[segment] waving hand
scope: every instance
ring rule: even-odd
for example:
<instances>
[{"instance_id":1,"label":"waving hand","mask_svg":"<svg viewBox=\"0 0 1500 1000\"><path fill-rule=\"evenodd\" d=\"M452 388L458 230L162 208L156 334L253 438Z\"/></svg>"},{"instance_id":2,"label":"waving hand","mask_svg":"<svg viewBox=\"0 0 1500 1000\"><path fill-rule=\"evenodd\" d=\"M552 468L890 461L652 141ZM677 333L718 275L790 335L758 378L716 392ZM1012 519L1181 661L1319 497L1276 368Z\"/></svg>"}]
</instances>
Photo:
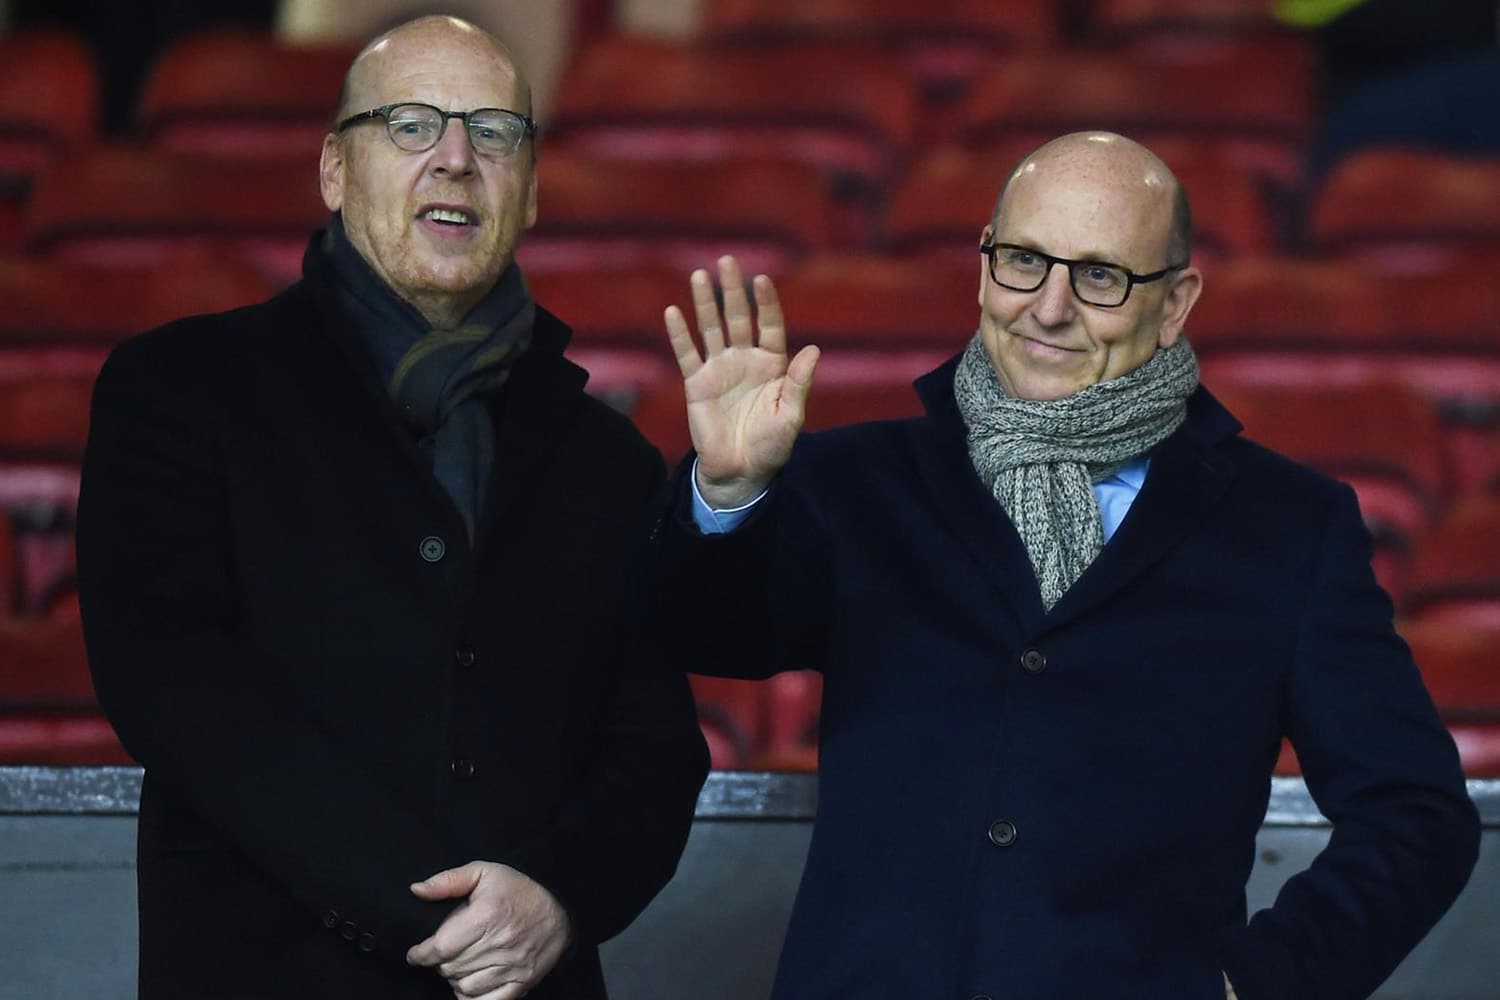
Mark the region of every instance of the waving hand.
<instances>
[{"instance_id":1,"label":"waving hand","mask_svg":"<svg viewBox=\"0 0 1500 1000\"><path fill-rule=\"evenodd\" d=\"M753 320L740 269L733 256L718 260L719 282L723 290L724 308L722 316L715 301L712 279L704 269L693 272L690 281L693 306L704 349L700 354L682 310L673 305L666 310L665 321L669 338L683 376L690 433L698 456L698 487L707 503L719 509L740 506L763 491L786 463L804 420L805 406L820 352L816 346L804 347L788 362L784 321L773 283L763 274L753 279L756 315Z\"/></svg>"}]
</instances>

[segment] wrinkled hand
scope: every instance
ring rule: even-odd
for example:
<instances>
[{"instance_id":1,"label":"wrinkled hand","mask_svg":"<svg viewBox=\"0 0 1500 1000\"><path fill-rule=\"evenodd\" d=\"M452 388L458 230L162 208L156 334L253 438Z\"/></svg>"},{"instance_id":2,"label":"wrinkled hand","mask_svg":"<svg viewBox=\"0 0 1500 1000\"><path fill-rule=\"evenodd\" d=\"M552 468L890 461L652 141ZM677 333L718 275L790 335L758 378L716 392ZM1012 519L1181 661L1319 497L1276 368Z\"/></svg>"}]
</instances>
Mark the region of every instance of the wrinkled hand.
<instances>
[{"instance_id":1,"label":"wrinkled hand","mask_svg":"<svg viewBox=\"0 0 1500 1000\"><path fill-rule=\"evenodd\" d=\"M704 269L693 272L690 283L694 310L704 349L701 355L682 311L674 305L666 310L665 321L671 345L683 376L691 438L698 455L698 488L710 505L719 509L741 506L762 492L786 463L805 416L805 405L819 356L818 347L806 346L788 363L784 322L773 284L767 276L757 275L753 285L757 317L753 323L739 264L728 255L718 260L719 282L723 290L724 308L722 318L715 302L712 279Z\"/></svg>"},{"instance_id":2,"label":"wrinkled hand","mask_svg":"<svg viewBox=\"0 0 1500 1000\"><path fill-rule=\"evenodd\" d=\"M456 997L490 1000L515 1000L540 983L562 955L572 936L567 914L547 890L517 870L502 864L477 860L455 869L445 870L411 886L412 893L427 901L467 897L467 901L452 912L435 933L407 952L408 964L435 968L452 985Z\"/></svg>"}]
</instances>

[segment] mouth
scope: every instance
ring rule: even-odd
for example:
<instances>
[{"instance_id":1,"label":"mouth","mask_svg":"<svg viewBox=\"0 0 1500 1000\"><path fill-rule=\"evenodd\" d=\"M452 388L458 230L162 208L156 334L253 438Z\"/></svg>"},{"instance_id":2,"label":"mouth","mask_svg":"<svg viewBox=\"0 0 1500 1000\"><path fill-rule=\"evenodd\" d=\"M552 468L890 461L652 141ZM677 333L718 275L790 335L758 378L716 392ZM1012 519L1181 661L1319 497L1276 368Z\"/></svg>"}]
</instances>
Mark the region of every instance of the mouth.
<instances>
[{"instance_id":1,"label":"mouth","mask_svg":"<svg viewBox=\"0 0 1500 1000\"><path fill-rule=\"evenodd\" d=\"M1069 347L1044 340L1013 331L1009 331L1015 337L1024 342L1028 349L1047 354L1057 353L1061 354L1086 353L1084 348Z\"/></svg>"},{"instance_id":2,"label":"mouth","mask_svg":"<svg viewBox=\"0 0 1500 1000\"><path fill-rule=\"evenodd\" d=\"M461 206L445 205L429 205L424 207L417 213L417 219L445 229L460 229L478 225L477 215L471 210Z\"/></svg>"}]
</instances>

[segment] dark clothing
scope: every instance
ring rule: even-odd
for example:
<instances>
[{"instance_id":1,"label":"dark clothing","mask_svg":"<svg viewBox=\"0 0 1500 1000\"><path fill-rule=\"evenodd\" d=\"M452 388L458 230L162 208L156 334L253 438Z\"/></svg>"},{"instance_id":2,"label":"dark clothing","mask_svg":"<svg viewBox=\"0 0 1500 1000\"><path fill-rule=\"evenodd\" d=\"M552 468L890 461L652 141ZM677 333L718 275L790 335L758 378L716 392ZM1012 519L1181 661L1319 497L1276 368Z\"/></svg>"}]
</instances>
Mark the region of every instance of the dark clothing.
<instances>
[{"instance_id":1,"label":"dark clothing","mask_svg":"<svg viewBox=\"0 0 1500 1000\"><path fill-rule=\"evenodd\" d=\"M1019 536L973 470L951 390L955 360L919 383L928 415L804 436L764 506L735 534L703 538L692 525L685 466L656 548L662 609L726 674L761 677L781 668L813 667L824 673L818 818L777 976L776 998L1110 998L1114 1000L1218 1000L1225 969L1244 1000L1365 997L1434 923L1463 886L1477 854L1478 826L1452 742L1439 722L1369 567L1370 546L1351 490L1237 437L1238 423L1202 388L1190 398L1187 423L1154 450L1144 488L1103 552L1048 614ZM1247 921L1245 889L1282 735L1295 742L1313 798L1336 826L1326 852L1283 890L1275 907ZM722 633L725 607L747 624L728 641Z\"/></svg>"},{"instance_id":2,"label":"dark clothing","mask_svg":"<svg viewBox=\"0 0 1500 1000\"><path fill-rule=\"evenodd\" d=\"M419 902L408 884L476 858L514 865L552 891L569 913L578 942L532 998L603 998L596 944L625 927L675 871L708 762L684 678L664 672L628 627L626 567L640 517L661 482L660 458L624 419L582 392L586 374L561 356L568 329L539 310L534 343L493 405L498 447L486 511L471 549L460 514L432 474L324 283L307 279L264 305L173 323L117 348L98 379L79 510L79 574L86 635L99 698L126 747L145 765L139 843L141 1000L166 997L451 998L435 971L408 969L404 952L437 928L454 904Z\"/></svg>"}]
</instances>

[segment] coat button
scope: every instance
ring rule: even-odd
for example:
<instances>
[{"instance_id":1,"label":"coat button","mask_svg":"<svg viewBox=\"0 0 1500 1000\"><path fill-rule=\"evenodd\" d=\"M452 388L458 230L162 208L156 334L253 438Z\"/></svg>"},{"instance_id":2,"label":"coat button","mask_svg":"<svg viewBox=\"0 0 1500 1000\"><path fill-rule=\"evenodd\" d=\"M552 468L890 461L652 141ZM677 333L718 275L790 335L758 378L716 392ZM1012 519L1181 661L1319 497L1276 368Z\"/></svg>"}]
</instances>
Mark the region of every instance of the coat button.
<instances>
[{"instance_id":1,"label":"coat button","mask_svg":"<svg viewBox=\"0 0 1500 1000\"><path fill-rule=\"evenodd\" d=\"M476 655L472 649L465 647L461 647L455 651L455 660L458 666L465 669L473 667L476 661Z\"/></svg>"},{"instance_id":2,"label":"coat button","mask_svg":"<svg viewBox=\"0 0 1500 1000\"><path fill-rule=\"evenodd\" d=\"M1047 658L1039 649L1029 648L1022 653L1020 661L1022 669L1028 674L1038 675L1047 669Z\"/></svg>"},{"instance_id":3,"label":"coat button","mask_svg":"<svg viewBox=\"0 0 1500 1000\"><path fill-rule=\"evenodd\" d=\"M1017 829L1013 823L1003 820L996 820L989 826L988 837L992 844L998 847L1008 847L1013 845L1017 838Z\"/></svg>"},{"instance_id":4,"label":"coat button","mask_svg":"<svg viewBox=\"0 0 1500 1000\"><path fill-rule=\"evenodd\" d=\"M469 780L474 776L476 768L472 760L465 758L455 758L450 763L450 769L453 775L461 780Z\"/></svg>"},{"instance_id":5,"label":"coat button","mask_svg":"<svg viewBox=\"0 0 1500 1000\"><path fill-rule=\"evenodd\" d=\"M422 559L430 563L436 563L444 557L446 550L445 542L440 537L434 536L427 536L420 542L419 551Z\"/></svg>"},{"instance_id":6,"label":"coat button","mask_svg":"<svg viewBox=\"0 0 1500 1000\"><path fill-rule=\"evenodd\" d=\"M367 932L360 935L357 942L357 946L360 951L368 953L374 951L376 947L376 939L373 934Z\"/></svg>"},{"instance_id":7,"label":"coat button","mask_svg":"<svg viewBox=\"0 0 1500 1000\"><path fill-rule=\"evenodd\" d=\"M322 923L325 928L332 930L336 928L341 920L340 915L336 910L330 909L323 914Z\"/></svg>"},{"instance_id":8,"label":"coat button","mask_svg":"<svg viewBox=\"0 0 1500 1000\"><path fill-rule=\"evenodd\" d=\"M340 935L344 940L353 942L356 938L358 933L356 924L351 921L345 921L339 928Z\"/></svg>"}]
</instances>

